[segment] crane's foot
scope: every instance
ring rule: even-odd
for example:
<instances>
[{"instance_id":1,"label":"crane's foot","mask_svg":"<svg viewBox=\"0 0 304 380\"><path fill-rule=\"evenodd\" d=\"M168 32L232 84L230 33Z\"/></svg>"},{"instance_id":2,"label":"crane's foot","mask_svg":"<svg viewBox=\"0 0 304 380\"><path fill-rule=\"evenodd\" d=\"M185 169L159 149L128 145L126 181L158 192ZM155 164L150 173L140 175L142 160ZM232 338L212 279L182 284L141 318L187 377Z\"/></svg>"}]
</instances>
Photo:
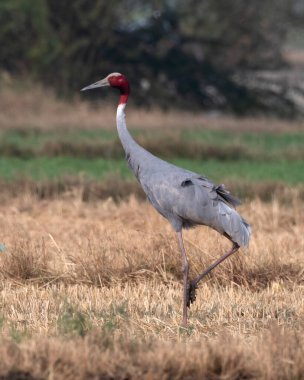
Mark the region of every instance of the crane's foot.
<instances>
[{"instance_id":1,"label":"crane's foot","mask_svg":"<svg viewBox=\"0 0 304 380\"><path fill-rule=\"evenodd\" d=\"M187 303L187 307L190 308L191 304L195 302L196 298L196 296L197 284L193 283L194 282L189 282L187 286L187 300L186 298Z\"/></svg>"}]
</instances>

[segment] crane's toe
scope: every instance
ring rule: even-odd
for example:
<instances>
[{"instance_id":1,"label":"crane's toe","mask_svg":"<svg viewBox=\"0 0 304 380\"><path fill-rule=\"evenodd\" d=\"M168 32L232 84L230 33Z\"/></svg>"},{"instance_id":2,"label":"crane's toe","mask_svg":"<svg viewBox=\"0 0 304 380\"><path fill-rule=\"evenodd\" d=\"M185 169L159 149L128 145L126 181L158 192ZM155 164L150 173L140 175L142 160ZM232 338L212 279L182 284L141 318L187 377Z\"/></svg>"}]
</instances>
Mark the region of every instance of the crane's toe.
<instances>
[{"instance_id":1,"label":"crane's toe","mask_svg":"<svg viewBox=\"0 0 304 380\"><path fill-rule=\"evenodd\" d=\"M191 304L195 302L196 299L196 295L197 285L192 282L189 282L187 286L187 297L186 302L187 300L187 307L190 308Z\"/></svg>"}]
</instances>

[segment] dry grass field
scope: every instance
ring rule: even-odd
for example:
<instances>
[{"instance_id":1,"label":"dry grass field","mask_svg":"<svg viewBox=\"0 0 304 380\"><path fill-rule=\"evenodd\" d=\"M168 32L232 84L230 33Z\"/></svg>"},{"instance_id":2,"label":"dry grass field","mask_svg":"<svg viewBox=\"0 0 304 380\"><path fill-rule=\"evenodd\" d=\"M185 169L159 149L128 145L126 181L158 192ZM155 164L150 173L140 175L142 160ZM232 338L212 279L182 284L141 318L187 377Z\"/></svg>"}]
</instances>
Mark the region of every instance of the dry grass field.
<instances>
[{"instance_id":1,"label":"dry grass field","mask_svg":"<svg viewBox=\"0 0 304 380\"><path fill-rule=\"evenodd\" d=\"M110 199L98 202L83 203L80 196L75 194L51 200L39 200L29 193L5 200L0 207L0 221L1 241L5 242L0 258L1 285L0 291L1 316L0 379L53 379L304 379L304 302L303 298L304 282L304 224L303 201L299 200L297 192L291 190L290 203L282 205L276 199L266 204L255 198L239 209L253 226L253 238L250 246L223 264L200 286L196 303L191 308L189 329L180 328L182 296L180 259L174 234L167 222L153 210L151 206L132 197L118 204ZM191 265L191 274L195 275L221 254L230 245L225 239L209 229L202 227L185 232L185 241Z\"/></svg>"}]
</instances>

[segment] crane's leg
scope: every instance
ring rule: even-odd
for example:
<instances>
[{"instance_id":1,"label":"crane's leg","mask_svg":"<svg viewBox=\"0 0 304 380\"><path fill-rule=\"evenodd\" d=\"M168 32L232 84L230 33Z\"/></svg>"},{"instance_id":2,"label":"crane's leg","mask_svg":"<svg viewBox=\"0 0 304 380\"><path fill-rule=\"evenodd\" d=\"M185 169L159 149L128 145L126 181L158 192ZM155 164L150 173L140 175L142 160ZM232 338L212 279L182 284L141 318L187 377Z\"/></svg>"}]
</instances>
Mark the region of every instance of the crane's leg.
<instances>
[{"instance_id":1,"label":"crane's leg","mask_svg":"<svg viewBox=\"0 0 304 380\"><path fill-rule=\"evenodd\" d=\"M183 285L183 317L182 326L185 327L187 326L188 315L187 302L189 290L188 282L189 266L184 246L183 241L182 235L182 231L178 231L177 234L179 246L181 252L182 260Z\"/></svg>"},{"instance_id":2,"label":"crane's leg","mask_svg":"<svg viewBox=\"0 0 304 380\"><path fill-rule=\"evenodd\" d=\"M217 266L230 256L237 251L240 247L237 243L233 242L233 245L231 249L217 260L201 274L193 280L190 282L187 293L187 306L190 307L190 304L195 302L196 296L196 291L198 283L207 275Z\"/></svg>"}]
</instances>

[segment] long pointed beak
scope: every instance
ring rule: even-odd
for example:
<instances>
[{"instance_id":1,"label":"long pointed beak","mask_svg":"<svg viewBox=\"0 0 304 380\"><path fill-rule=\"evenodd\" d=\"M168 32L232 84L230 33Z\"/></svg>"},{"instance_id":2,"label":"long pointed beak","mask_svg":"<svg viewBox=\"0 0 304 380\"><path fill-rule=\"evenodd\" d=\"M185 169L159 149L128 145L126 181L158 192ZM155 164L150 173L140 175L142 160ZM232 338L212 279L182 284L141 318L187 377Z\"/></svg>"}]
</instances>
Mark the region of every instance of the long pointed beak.
<instances>
[{"instance_id":1,"label":"long pointed beak","mask_svg":"<svg viewBox=\"0 0 304 380\"><path fill-rule=\"evenodd\" d=\"M97 88L107 86L109 86L109 82L108 82L107 78L105 78L101 80L96 82L81 89L80 91L84 91Z\"/></svg>"}]
</instances>

